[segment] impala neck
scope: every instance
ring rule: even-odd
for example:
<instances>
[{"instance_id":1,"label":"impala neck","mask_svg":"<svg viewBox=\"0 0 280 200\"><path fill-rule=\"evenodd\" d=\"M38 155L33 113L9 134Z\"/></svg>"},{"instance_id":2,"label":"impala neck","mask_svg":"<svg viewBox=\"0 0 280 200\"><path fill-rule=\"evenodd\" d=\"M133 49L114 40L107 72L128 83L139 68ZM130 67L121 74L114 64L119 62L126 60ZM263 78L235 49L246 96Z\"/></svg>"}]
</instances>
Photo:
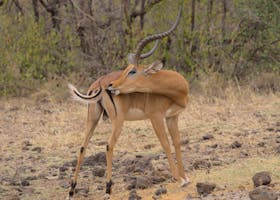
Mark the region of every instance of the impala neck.
<instances>
[{"instance_id":1,"label":"impala neck","mask_svg":"<svg viewBox=\"0 0 280 200\"><path fill-rule=\"evenodd\" d=\"M167 70L162 70L154 74L146 77L143 84L140 86L138 92L147 92L159 94L169 97L178 104L183 107L187 107L186 106L188 99L188 95L189 89L187 81L185 80L183 76L176 72Z\"/></svg>"}]
</instances>

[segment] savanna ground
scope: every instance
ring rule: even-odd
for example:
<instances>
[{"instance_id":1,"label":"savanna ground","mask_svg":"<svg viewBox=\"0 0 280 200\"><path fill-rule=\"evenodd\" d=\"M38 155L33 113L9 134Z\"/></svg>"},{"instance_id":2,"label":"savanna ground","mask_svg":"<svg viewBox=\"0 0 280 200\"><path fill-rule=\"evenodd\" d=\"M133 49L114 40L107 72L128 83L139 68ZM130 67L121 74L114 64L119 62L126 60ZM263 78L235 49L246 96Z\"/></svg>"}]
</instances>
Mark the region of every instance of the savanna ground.
<instances>
[{"instance_id":1,"label":"savanna ground","mask_svg":"<svg viewBox=\"0 0 280 200\"><path fill-rule=\"evenodd\" d=\"M227 97L223 99L216 99L200 95L191 94L189 106L181 116L179 124L182 140L182 149L186 171L192 182L187 187L182 188L171 179L166 158L149 121L126 122L114 152L113 183L112 200L128 199L129 193L128 187L141 187L147 189L137 189L137 194L144 199L151 199L156 189L161 185L167 188L167 194L161 196L162 200L172 200L199 199L195 186L197 182L211 182L218 185L213 194L202 199L249 199L248 192L253 189L252 176L258 171L270 171L272 175L272 181L271 188L276 192L280 190L280 94L257 94L249 91L241 94L236 90L227 92ZM83 139L87 110L86 106L68 99L59 103L49 97L43 98L12 98L0 100L0 164L0 199L11 200L21 199L26 200L65 199L68 193L70 179L73 174L74 165ZM80 173L77 187L78 192L75 199L102 199L105 192L104 159L105 146L111 130L110 123L101 121L98 126L87 150L86 162ZM130 183L138 179L138 183Z\"/></svg>"}]
</instances>

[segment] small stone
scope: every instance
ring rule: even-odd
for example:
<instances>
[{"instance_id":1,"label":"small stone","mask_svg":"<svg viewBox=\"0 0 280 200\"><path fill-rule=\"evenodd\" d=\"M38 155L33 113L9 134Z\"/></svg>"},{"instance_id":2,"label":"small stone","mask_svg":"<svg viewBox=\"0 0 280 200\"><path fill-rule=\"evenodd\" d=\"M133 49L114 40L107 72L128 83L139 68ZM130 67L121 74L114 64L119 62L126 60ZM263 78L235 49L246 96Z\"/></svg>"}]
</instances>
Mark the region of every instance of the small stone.
<instances>
[{"instance_id":1,"label":"small stone","mask_svg":"<svg viewBox=\"0 0 280 200\"><path fill-rule=\"evenodd\" d=\"M29 186L30 185L29 181L25 180L24 179L21 183L22 186Z\"/></svg>"},{"instance_id":2,"label":"small stone","mask_svg":"<svg viewBox=\"0 0 280 200\"><path fill-rule=\"evenodd\" d=\"M276 148L276 153L280 154L280 146L279 146L277 147Z\"/></svg>"},{"instance_id":3,"label":"small stone","mask_svg":"<svg viewBox=\"0 0 280 200\"><path fill-rule=\"evenodd\" d=\"M269 185L271 182L271 174L270 172L262 171L264 172L259 172L254 175L252 179L255 187L257 187L263 185Z\"/></svg>"},{"instance_id":4,"label":"small stone","mask_svg":"<svg viewBox=\"0 0 280 200\"><path fill-rule=\"evenodd\" d=\"M193 164L192 163L193 168L197 170L198 169L209 169L211 166L210 162L207 160L195 160Z\"/></svg>"},{"instance_id":5,"label":"small stone","mask_svg":"<svg viewBox=\"0 0 280 200\"><path fill-rule=\"evenodd\" d=\"M278 195L270 190L267 186L260 186L258 187L253 190L249 192L249 196L251 200L276 200L278 199Z\"/></svg>"},{"instance_id":6,"label":"small stone","mask_svg":"<svg viewBox=\"0 0 280 200\"><path fill-rule=\"evenodd\" d=\"M32 146L32 143L29 141L27 140L22 143L24 146Z\"/></svg>"},{"instance_id":7,"label":"small stone","mask_svg":"<svg viewBox=\"0 0 280 200\"><path fill-rule=\"evenodd\" d=\"M167 193L167 189L165 187L161 186L160 185L160 189L159 187L155 192L155 195L159 196L163 194L166 194Z\"/></svg>"},{"instance_id":8,"label":"small stone","mask_svg":"<svg viewBox=\"0 0 280 200\"><path fill-rule=\"evenodd\" d=\"M22 148L23 151L28 151L29 149L29 147L25 146L23 147Z\"/></svg>"},{"instance_id":9,"label":"small stone","mask_svg":"<svg viewBox=\"0 0 280 200\"><path fill-rule=\"evenodd\" d=\"M140 200L143 199L139 196L138 195L136 191L137 190L131 190L131 192L130 192L128 200Z\"/></svg>"},{"instance_id":10,"label":"small stone","mask_svg":"<svg viewBox=\"0 0 280 200\"><path fill-rule=\"evenodd\" d=\"M210 134L207 134L203 136L202 139L205 140L209 140L214 138L214 136Z\"/></svg>"},{"instance_id":11,"label":"small stone","mask_svg":"<svg viewBox=\"0 0 280 200\"><path fill-rule=\"evenodd\" d=\"M151 149L156 145L152 144L147 144L149 145L145 145L144 148L145 149Z\"/></svg>"},{"instance_id":12,"label":"small stone","mask_svg":"<svg viewBox=\"0 0 280 200\"><path fill-rule=\"evenodd\" d=\"M265 146L265 142L259 142L257 145L260 147L264 147Z\"/></svg>"},{"instance_id":13,"label":"small stone","mask_svg":"<svg viewBox=\"0 0 280 200\"><path fill-rule=\"evenodd\" d=\"M272 127L270 127L265 130L272 132L274 131L274 128Z\"/></svg>"},{"instance_id":14,"label":"small stone","mask_svg":"<svg viewBox=\"0 0 280 200\"><path fill-rule=\"evenodd\" d=\"M87 197L89 192L89 189L87 188L78 188L74 191L77 193L85 197Z\"/></svg>"},{"instance_id":15,"label":"small stone","mask_svg":"<svg viewBox=\"0 0 280 200\"><path fill-rule=\"evenodd\" d=\"M103 168L98 166L94 168L92 172L94 176L101 177L103 177L105 174L105 168Z\"/></svg>"},{"instance_id":16,"label":"small stone","mask_svg":"<svg viewBox=\"0 0 280 200\"><path fill-rule=\"evenodd\" d=\"M201 182L196 184L197 191L200 196L206 196L212 192L216 187L216 184L210 183L206 183L208 182L202 183Z\"/></svg>"},{"instance_id":17,"label":"small stone","mask_svg":"<svg viewBox=\"0 0 280 200\"><path fill-rule=\"evenodd\" d=\"M149 178L147 177L142 177L138 176L136 177L128 177L124 180L129 183L128 184L127 188L128 190L137 189L145 189L151 186L151 182Z\"/></svg>"},{"instance_id":18,"label":"small stone","mask_svg":"<svg viewBox=\"0 0 280 200\"><path fill-rule=\"evenodd\" d=\"M32 149L32 151L36 151L37 153L41 153L42 149L42 147L36 147Z\"/></svg>"},{"instance_id":19,"label":"small stone","mask_svg":"<svg viewBox=\"0 0 280 200\"><path fill-rule=\"evenodd\" d=\"M233 149L240 148L242 145L240 142L236 141L234 142L229 146Z\"/></svg>"},{"instance_id":20,"label":"small stone","mask_svg":"<svg viewBox=\"0 0 280 200\"><path fill-rule=\"evenodd\" d=\"M68 167L66 166L61 166L63 167L59 167L59 171L62 172L64 172L68 170Z\"/></svg>"},{"instance_id":21,"label":"small stone","mask_svg":"<svg viewBox=\"0 0 280 200\"><path fill-rule=\"evenodd\" d=\"M104 186L100 185L99 184L96 188L98 189L96 190L103 190L104 188Z\"/></svg>"},{"instance_id":22,"label":"small stone","mask_svg":"<svg viewBox=\"0 0 280 200\"><path fill-rule=\"evenodd\" d=\"M189 144L189 139L185 139L181 141L181 145L185 145Z\"/></svg>"},{"instance_id":23,"label":"small stone","mask_svg":"<svg viewBox=\"0 0 280 200\"><path fill-rule=\"evenodd\" d=\"M214 144L209 146L212 148L217 148L218 146L218 144Z\"/></svg>"}]
</instances>

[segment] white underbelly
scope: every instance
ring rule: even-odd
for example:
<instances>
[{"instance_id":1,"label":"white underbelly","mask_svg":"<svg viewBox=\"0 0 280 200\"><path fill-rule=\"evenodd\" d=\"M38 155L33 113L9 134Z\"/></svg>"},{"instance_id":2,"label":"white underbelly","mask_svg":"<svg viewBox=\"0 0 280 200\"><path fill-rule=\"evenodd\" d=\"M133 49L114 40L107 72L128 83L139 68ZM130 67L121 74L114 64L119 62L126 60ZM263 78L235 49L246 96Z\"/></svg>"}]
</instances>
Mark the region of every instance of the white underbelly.
<instances>
[{"instance_id":1,"label":"white underbelly","mask_svg":"<svg viewBox=\"0 0 280 200\"><path fill-rule=\"evenodd\" d=\"M146 114L143 111L143 110L135 108L130 108L132 109L129 109L125 116L125 120L131 121L138 120L142 120L147 118Z\"/></svg>"}]
</instances>

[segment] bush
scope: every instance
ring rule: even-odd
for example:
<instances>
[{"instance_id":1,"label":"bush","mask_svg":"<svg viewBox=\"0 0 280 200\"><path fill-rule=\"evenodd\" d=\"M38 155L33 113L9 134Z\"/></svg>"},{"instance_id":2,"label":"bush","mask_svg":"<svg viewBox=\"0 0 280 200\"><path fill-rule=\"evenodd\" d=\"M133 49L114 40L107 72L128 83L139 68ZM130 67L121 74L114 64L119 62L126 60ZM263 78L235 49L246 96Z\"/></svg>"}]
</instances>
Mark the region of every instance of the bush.
<instances>
[{"instance_id":1,"label":"bush","mask_svg":"<svg viewBox=\"0 0 280 200\"><path fill-rule=\"evenodd\" d=\"M3 15L0 18L0 69L0 95L22 95L31 91L38 87L41 84L47 81L52 75L57 74L61 75L66 74L74 68L75 64L76 52L74 47L78 45L77 41L70 33L67 29L58 34L55 30L46 31L45 26L45 22L41 20L41 21L37 23L31 19L26 19L27 17L20 16L14 17Z\"/></svg>"}]
</instances>

